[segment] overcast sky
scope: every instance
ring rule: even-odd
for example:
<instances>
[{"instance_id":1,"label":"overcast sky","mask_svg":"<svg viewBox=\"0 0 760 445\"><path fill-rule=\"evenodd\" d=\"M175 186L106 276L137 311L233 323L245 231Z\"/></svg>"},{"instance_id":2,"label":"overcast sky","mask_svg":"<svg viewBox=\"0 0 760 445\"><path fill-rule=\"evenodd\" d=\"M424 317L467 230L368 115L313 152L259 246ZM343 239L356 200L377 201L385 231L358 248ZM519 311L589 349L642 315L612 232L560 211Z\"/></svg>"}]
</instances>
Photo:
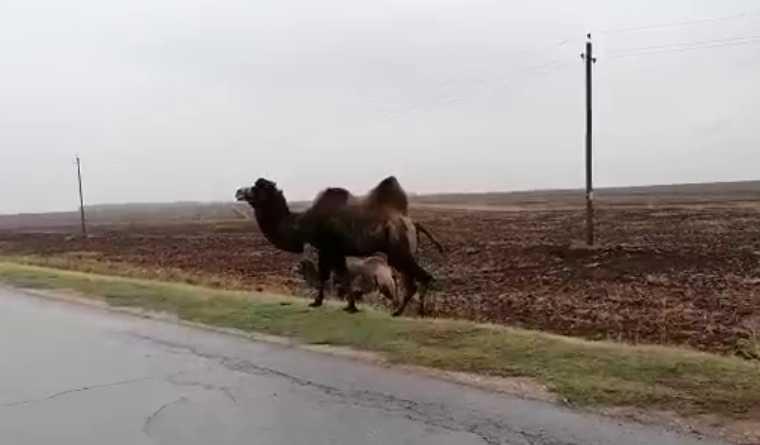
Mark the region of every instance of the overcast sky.
<instances>
[{"instance_id":1,"label":"overcast sky","mask_svg":"<svg viewBox=\"0 0 760 445\"><path fill-rule=\"evenodd\" d=\"M745 179L758 178L760 130L760 4L755 0L581 1L525 0L129 0L0 0L0 213L72 209L77 207L73 155L82 155L88 203L190 200L232 200L235 189L263 175L277 181L291 199L311 198L325 185L345 186L360 194L389 173L396 175L409 192L440 192L579 187L583 185L584 69L580 56L586 31L592 31L599 62L594 66L596 183L601 186ZM655 51L690 42L713 42L724 47L616 58L614 54L640 47ZM633 30L627 28L704 19L698 23ZM737 37L756 37L739 45Z\"/></svg>"}]
</instances>

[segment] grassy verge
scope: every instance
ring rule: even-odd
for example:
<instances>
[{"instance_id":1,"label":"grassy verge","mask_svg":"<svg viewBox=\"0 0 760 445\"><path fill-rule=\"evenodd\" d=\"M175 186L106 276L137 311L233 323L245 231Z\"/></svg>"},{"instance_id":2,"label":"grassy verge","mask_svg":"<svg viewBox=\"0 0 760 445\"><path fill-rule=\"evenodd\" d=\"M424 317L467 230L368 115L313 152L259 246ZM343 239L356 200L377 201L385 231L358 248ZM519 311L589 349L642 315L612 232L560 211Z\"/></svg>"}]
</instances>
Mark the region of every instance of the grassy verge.
<instances>
[{"instance_id":1,"label":"grassy verge","mask_svg":"<svg viewBox=\"0 0 760 445\"><path fill-rule=\"evenodd\" d=\"M215 288L239 290L245 290L251 287L250 283L246 283L242 278L197 272L188 272L177 268L132 264L125 262L105 260L98 252L76 251L72 252L65 252L48 255L0 255L0 262L6 262L46 267L90 273L153 280L177 282Z\"/></svg>"},{"instance_id":2,"label":"grassy verge","mask_svg":"<svg viewBox=\"0 0 760 445\"><path fill-rule=\"evenodd\" d=\"M613 343L584 341L536 332L457 321L405 319L394 319L383 313L367 309L356 315L346 315L335 305L313 310L302 300L265 294L254 294L165 282L150 281L60 270L0 261L0 281L21 287L71 289L114 306L130 306L172 313L185 320L212 325L293 337L305 343L341 345L383 354L389 361L494 376L522 376L535 378L569 401L581 405L622 405L670 409L685 415L710 412L741 419L760 405L760 364L737 359L665 347L637 347Z\"/></svg>"}]
</instances>

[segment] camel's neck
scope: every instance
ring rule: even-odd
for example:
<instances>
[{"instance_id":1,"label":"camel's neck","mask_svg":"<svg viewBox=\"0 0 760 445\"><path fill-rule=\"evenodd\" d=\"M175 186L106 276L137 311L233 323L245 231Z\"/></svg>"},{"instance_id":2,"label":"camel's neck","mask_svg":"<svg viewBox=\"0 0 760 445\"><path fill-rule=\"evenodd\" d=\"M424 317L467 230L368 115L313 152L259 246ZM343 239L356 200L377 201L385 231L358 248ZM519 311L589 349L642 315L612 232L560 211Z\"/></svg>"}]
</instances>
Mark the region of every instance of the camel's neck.
<instances>
[{"instance_id":1,"label":"camel's neck","mask_svg":"<svg viewBox=\"0 0 760 445\"><path fill-rule=\"evenodd\" d=\"M301 238L298 226L300 218L300 214L291 212L283 198L282 202L279 202L266 208L258 208L254 209L257 222L262 232L269 241L278 249L293 253L302 253L304 249L304 243Z\"/></svg>"}]
</instances>

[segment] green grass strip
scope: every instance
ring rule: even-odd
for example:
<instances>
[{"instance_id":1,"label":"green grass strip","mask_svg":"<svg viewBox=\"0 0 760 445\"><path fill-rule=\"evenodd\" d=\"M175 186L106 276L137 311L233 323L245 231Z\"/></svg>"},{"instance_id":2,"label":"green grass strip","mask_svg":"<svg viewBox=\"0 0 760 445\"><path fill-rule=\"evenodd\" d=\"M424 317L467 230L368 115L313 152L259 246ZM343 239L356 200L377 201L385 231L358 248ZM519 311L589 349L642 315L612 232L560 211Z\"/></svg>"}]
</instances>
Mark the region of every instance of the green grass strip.
<instances>
[{"instance_id":1,"label":"green grass strip","mask_svg":"<svg viewBox=\"0 0 760 445\"><path fill-rule=\"evenodd\" d=\"M760 404L760 363L682 349L653 346L636 346L607 342L592 342L531 331L459 321L393 318L382 312L366 308L359 314L347 315L336 304L311 310L303 299L266 294L223 290L168 282L152 281L62 270L0 261L0 281L18 287L42 289L69 289L116 306L127 306L171 313L184 320L240 330L292 337L304 343L337 345L379 353L391 362L502 377L532 377L572 403L589 406L633 406L672 410L685 415L711 412L734 418L743 418Z\"/></svg>"}]
</instances>

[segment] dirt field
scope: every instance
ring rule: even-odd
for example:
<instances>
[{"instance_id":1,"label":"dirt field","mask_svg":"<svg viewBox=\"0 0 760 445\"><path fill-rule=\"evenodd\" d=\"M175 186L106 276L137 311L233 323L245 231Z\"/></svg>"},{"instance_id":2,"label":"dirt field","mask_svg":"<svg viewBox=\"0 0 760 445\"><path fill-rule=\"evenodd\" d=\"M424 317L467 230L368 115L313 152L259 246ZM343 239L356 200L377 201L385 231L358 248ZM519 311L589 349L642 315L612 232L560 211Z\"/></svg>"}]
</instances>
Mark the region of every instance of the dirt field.
<instances>
[{"instance_id":1,"label":"dirt field","mask_svg":"<svg viewBox=\"0 0 760 445\"><path fill-rule=\"evenodd\" d=\"M700 349L724 352L746 352L746 342L760 341L760 206L751 203L724 205L625 207L604 207L597 210L598 234L602 247L590 250L575 245L583 236L583 213L580 209L515 211L431 209L415 209L414 216L428 226L450 250L446 258L440 256L423 240L422 257L439 281L429 303L433 314L514 325L589 338L665 344L687 344ZM41 232L0 231L0 254L56 254L78 252L90 258L151 268L176 268L191 274L211 274L237 280L249 286L284 286L294 290L301 285L290 269L298 257L274 250L260 234L254 222L232 221L211 223L97 226L94 239L82 240L68 236L65 230Z\"/></svg>"}]
</instances>

